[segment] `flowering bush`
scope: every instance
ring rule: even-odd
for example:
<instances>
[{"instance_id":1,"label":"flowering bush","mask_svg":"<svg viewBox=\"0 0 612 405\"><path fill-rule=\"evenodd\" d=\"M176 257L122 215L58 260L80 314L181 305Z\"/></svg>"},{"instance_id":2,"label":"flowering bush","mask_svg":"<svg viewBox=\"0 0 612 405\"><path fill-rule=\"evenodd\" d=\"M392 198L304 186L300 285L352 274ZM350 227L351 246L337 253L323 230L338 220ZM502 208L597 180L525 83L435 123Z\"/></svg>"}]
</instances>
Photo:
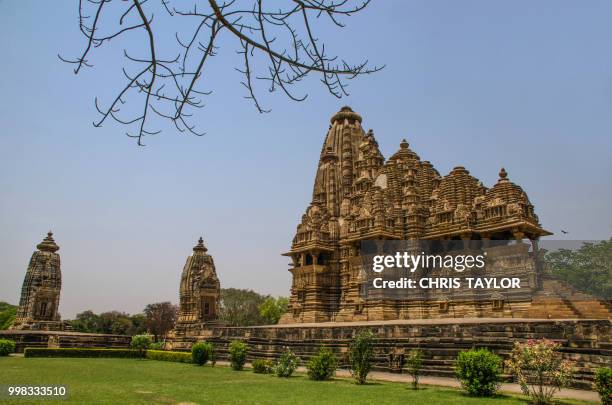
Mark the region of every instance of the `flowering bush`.
<instances>
[{"instance_id":1,"label":"flowering bush","mask_svg":"<svg viewBox=\"0 0 612 405\"><path fill-rule=\"evenodd\" d=\"M143 357L146 350L148 349L152 342L151 337L148 335L137 335L132 337L130 344L130 348L139 351Z\"/></svg>"},{"instance_id":2,"label":"flowering bush","mask_svg":"<svg viewBox=\"0 0 612 405\"><path fill-rule=\"evenodd\" d=\"M256 359L252 361L252 366L254 373L263 374L269 374L273 373L274 369L274 365L272 361L270 360L260 359Z\"/></svg>"},{"instance_id":3,"label":"flowering bush","mask_svg":"<svg viewBox=\"0 0 612 405\"><path fill-rule=\"evenodd\" d=\"M538 405L551 403L555 392L568 385L571 381L572 369L570 363L563 360L557 350L561 344L545 339L540 340L530 340L525 343L515 342L510 358L506 361L506 365L515 376L524 394L529 396L533 403Z\"/></svg>"},{"instance_id":4,"label":"flowering bush","mask_svg":"<svg viewBox=\"0 0 612 405\"><path fill-rule=\"evenodd\" d=\"M274 373L279 377L290 377L297 368L298 368L300 360L296 355L287 348L281 355L274 368Z\"/></svg>"}]
</instances>

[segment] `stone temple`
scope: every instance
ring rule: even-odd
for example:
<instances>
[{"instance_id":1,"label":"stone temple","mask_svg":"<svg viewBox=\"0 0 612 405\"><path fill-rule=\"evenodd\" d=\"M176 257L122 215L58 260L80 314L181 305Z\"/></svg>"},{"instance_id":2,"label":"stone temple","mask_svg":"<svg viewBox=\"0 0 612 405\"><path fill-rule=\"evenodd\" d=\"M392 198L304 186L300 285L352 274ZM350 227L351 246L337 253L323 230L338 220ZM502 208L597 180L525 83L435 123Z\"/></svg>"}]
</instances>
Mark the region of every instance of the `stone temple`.
<instances>
[{"instance_id":1,"label":"stone temple","mask_svg":"<svg viewBox=\"0 0 612 405\"><path fill-rule=\"evenodd\" d=\"M292 259L290 270L293 278L288 312L281 318L281 323L333 322L462 317L608 318L610 313L605 304L589 297L579 296L567 286L548 277L539 257L538 238L551 234L542 227L525 191L511 180L503 167L499 173L499 180L491 187L487 187L462 166L455 167L449 174L442 177L429 161L423 160L402 140L396 153L386 160L381 153L372 130L364 131L361 116L348 107L344 107L333 116L322 148L312 194L312 200L299 224L289 252L284 254ZM431 295L420 300L365 299L361 293L366 282L359 249L364 240L396 240L463 241L466 247L489 248L489 257L498 276L510 274L521 278L527 287L520 294L489 297L475 301L469 297L456 301L439 291L433 291Z\"/></svg>"},{"instance_id":2,"label":"stone temple","mask_svg":"<svg viewBox=\"0 0 612 405\"><path fill-rule=\"evenodd\" d=\"M52 232L49 232L42 242L36 246L38 250L32 254L26 273L22 287L18 311L15 320L10 329L37 330L59 330L64 328L58 311L62 281L60 265L60 257L57 252L60 248L54 241Z\"/></svg>"},{"instance_id":3,"label":"stone temple","mask_svg":"<svg viewBox=\"0 0 612 405\"><path fill-rule=\"evenodd\" d=\"M183 336L190 330L200 330L212 325L220 324L218 320L220 308L220 283L217 275L213 258L207 253L208 249L204 245L203 240L200 236L197 244L193 249L193 253L188 256L181 275L179 295L179 310L177 322L172 336Z\"/></svg>"}]
</instances>

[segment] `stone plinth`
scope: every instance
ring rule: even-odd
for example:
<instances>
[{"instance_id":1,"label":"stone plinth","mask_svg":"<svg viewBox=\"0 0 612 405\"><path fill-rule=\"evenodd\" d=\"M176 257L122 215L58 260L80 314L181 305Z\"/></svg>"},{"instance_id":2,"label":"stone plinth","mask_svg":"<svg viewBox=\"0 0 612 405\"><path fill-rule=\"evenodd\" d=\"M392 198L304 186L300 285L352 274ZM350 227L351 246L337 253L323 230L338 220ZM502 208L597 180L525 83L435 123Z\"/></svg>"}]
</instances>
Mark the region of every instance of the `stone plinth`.
<instances>
[{"instance_id":1,"label":"stone plinth","mask_svg":"<svg viewBox=\"0 0 612 405\"><path fill-rule=\"evenodd\" d=\"M122 349L129 348L131 337L123 335L99 334L64 331L24 330L8 330L4 331L0 331L0 339L10 339L16 341L16 351L19 353L23 352L26 347L53 348L99 348Z\"/></svg>"},{"instance_id":2,"label":"stone plinth","mask_svg":"<svg viewBox=\"0 0 612 405\"><path fill-rule=\"evenodd\" d=\"M199 332L195 329L178 339L170 339L167 349L188 350L193 342L205 340L214 343L218 359L227 359L227 345L233 340L242 340L249 345L249 360L260 358L276 359L285 347L289 348L304 361L308 360L323 344L333 350L342 365L346 367L348 346L353 336L361 329L371 329L376 335L374 356L375 370L402 371L398 366L398 358L413 348L420 348L424 354L424 375L453 376L453 364L459 352L474 347L485 347L502 356L507 357L515 341L523 342L529 339L549 338L561 343L563 356L572 362L576 370L574 386L591 389L594 371L598 368L612 364L612 322L608 320L575 320L466 318L462 319L439 319L394 321L303 324L247 327L213 327Z\"/></svg>"}]
</instances>

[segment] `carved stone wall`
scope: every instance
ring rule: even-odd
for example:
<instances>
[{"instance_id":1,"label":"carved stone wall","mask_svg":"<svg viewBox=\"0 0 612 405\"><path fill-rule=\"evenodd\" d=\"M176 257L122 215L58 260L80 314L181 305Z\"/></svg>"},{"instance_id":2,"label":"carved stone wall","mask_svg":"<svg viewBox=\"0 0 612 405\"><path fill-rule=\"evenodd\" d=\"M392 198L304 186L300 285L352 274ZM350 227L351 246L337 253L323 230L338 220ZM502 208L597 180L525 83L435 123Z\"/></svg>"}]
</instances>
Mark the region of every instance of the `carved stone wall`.
<instances>
[{"instance_id":1,"label":"carved stone wall","mask_svg":"<svg viewBox=\"0 0 612 405\"><path fill-rule=\"evenodd\" d=\"M260 358L277 359L287 346L302 359L303 364L323 345L331 349L339 360L342 367L346 367L348 346L351 340L360 329L368 329L376 335L374 353L375 370L402 371L398 357L417 347L424 352L424 364L423 371L424 375L454 376L453 366L459 352L474 347L486 347L504 358L508 356L514 342L524 342L529 339L549 338L560 343L562 356L571 361L576 370L573 386L591 389L594 371L612 363L612 323L608 320L565 320L497 319L483 318L476 319L412 320L399 321L274 325L255 327L212 327L205 330L194 330L179 339L174 339L168 343L167 349L188 351L194 342L205 340L214 343L218 359L228 359L228 344L234 340L241 340L248 344L248 361Z\"/></svg>"},{"instance_id":2,"label":"carved stone wall","mask_svg":"<svg viewBox=\"0 0 612 405\"><path fill-rule=\"evenodd\" d=\"M540 294L545 276L539 261L538 238L551 233L542 228L532 205L523 189L510 181L504 168L500 169L498 182L489 188L460 165L442 177L429 161L423 160L402 140L398 151L385 161L380 151L373 130L363 131L361 116L346 106L332 117L320 155L311 201L299 223L289 252L283 254L291 258L292 285L288 312L281 318L281 323L295 323L453 317L536 317L553 318L580 317L610 319L610 310L605 303L586 297L587 304L572 305L572 300L577 295L564 285L559 294ZM425 240L434 241L463 240L466 244L475 243L481 248L488 248L490 244L522 245L526 239L532 244L531 254L526 248L519 258L514 246L509 246L490 267L495 274L515 274L527 282L528 288L513 297L512 305L501 306L498 299L474 302L437 299L401 301L363 297L364 271L360 253L361 243L367 240Z\"/></svg>"},{"instance_id":3,"label":"carved stone wall","mask_svg":"<svg viewBox=\"0 0 612 405\"><path fill-rule=\"evenodd\" d=\"M9 339L16 342L16 353L22 353L26 347L43 348L98 348L125 349L129 348L131 340L130 336L121 335L99 334L86 333L66 331L18 330L8 330L6 331L0 331L0 339Z\"/></svg>"}]
</instances>

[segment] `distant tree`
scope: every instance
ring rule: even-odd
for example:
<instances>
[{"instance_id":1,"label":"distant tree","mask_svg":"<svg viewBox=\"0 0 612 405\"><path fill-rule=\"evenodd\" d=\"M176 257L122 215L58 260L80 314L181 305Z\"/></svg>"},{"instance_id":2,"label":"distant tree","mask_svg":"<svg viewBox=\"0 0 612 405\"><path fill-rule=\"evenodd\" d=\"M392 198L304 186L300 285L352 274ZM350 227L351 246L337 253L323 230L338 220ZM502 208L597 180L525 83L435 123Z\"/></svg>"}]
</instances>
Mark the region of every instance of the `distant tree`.
<instances>
[{"instance_id":1,"label":"distant tree","mask_svg":"<svg viewBox=\"0 0 612 405\"><path fill-rule=\"evenodd\" d=\"M176 322L178 313L178 307L170 302L162 302L160 303L155 303L147 305L144 310L144 314L146 318L146 322L147 330L154 335L156 341L165 336L167 332L173 328Z\"/></svg>"},{"instance_id":2,"label":"distant tree","mask_svg":"<svg viewBox=\"0 0 612 405\"><path fill-rule=\"evenodd\" d=\"M80 332L95 333L101 333L101 321L100 316L96 314L91 310L87 310L76 315L76 319L69 321L69 322L73 330Z\"/></svg>"},{"instance_id":3,"label":"distant tree","mask_svg":"<svg viewBox=\"0 0 612 405\"><path fill-rule=\"evenodd\" d=\"M147 331L146 318L145 314L135 314L130 317L131 321L131 325L129 329L127 334L131 336L143 334Z\"/></svg>"},{"instance_id":4,"label":"distant tree","mask_svg":"<svg viewBox=\"0 0 612 405\"><path fill-rule=\"evenodd\" d=\"M221 290L221 299L220 318L233 326L245 326L266 324L266 320L260 315L259 306L263 304L267 297L259 294L251 290L228 288Z\"/></svg>"},{"instance_id":5,"label":"distant tree","mask_svg":"<svg viewBox=\"0 0 612 405\"><path fill-rule=\"evenodd\" d=\"M269 324L277 324L281 317L287 310L289 299L286 297L280 297L276 298L272 297L267 297L263 303L258 306L258 309L261 317Z\"/></svg>"},{"instance_id":6,"label":"distant tree","mask_svg":"<svg viewBox=\"0 0 612 405\"><path fill-rule=\"evenodd\" d=\"M100 321L101 333L126 335L130 329L132 324L130 315L126 313L117 311L110 311L99 314Z\"/></svg>"},{"instance_id":7,"label":"distant tree","mask_svg":"<svg viewBox=\"0 0 612 405\"><path fill-rule=\"evenodd\" d=\"M597 243L583 243L582 247L576 250L562 249L556 251L548 252L545 256L545 260L552 270L553 275L571 285L580 291L585 292L605 300L612 299L612 240L608 240Z\"/></svg>"},{"instance_id":8,"label":"distant tree","mask_svg":"<svg viewBox=\"0 0 612 405\"><path fill-rule=\"evenodd\" d=\"M4 302L0 302L0 330L5 330L11 325L15 318L17 311L18 307Z\"/></svg>"},{"instance_id":9,"label":"distant tree","mask_svg":"<svg viewBox=\"0 0 612 405\"><path fill-rule=\"evenodd\" d=\"M120 43L134 33L129 49L123 48L123 62L115 66L123 72L124 80L117 88L116 93L106 103L99 103L97 97L95 105L100 115L93 125L99 127L109 119L135 130L126 132L142 146L143 137L161 132L152 128L156 117L169 120L180 131L201 135L190 122L193 109L204 107L202 99L212 92L202 86L214 84L217 79L204 72L220 46L229 44L220 38L234 39L242 67L236 69L241 75L246 98L251 100L260 113L268 112L259 101L256 82L263 83L269 93L278 90L294 101L303 101L308 94L296 94L292 88L310 74L317 74L325 88L338 99L347 94L345 80L377 71L380 67L368 67L367 61L352 64L329 53L329 48L316 35L317 27L327 22L339 28L345 27L340 18L351 16L367 7L369 0L362 1L352 4L352 0L308 0L281 2L245 1L189 1L179 4L165 0L154 2L143 0L120 1L106 0L81 0L78 5L79 29L85 40L83 49L77 58L59 58L74 65L74 73L78 74L82 68L92 66L92 53L103 45ZM168 40L175 36L176 42Z\"/></svg>"},{"instance_id":10,"label":"distant tree","mask_svg":"<svg viewBox=\"0 0 612 405\"><path fill-rule=\"evenodd\" d=\"M131 315L117 311L110 311L99 314L99 315L90 310L77 314L76 319L69 321L70 324L75 331L91 333L116 334L128 335L132 336L144 333L146 330L145 319L143 314Z\"/></svg>"}]
</instances>

